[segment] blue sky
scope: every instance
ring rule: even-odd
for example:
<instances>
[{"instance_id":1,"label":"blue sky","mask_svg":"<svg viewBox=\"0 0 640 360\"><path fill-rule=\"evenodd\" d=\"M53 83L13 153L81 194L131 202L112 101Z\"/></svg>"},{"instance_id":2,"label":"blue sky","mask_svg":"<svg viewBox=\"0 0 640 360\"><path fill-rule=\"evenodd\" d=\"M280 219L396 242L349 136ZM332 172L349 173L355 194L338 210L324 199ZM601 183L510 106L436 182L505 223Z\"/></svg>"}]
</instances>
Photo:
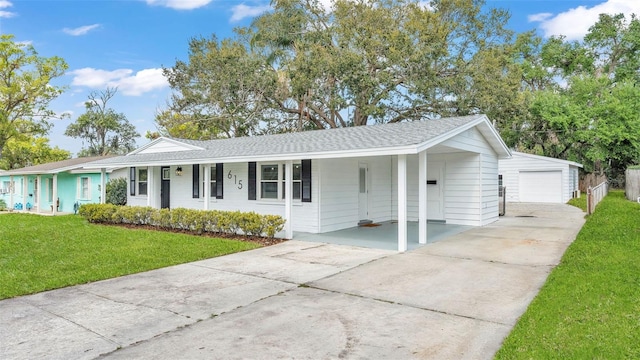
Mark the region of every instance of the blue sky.
<instances>
[{"instance_id":1,"label":"blue sky","mask_svg":"<svg viewBox=\"0 0 640 360\"><path fill-rule=\"evenodd\" d=\"M187 60L188 39L198 36L208 37L214 33L219 39L231 36L234 27L247 25L254 17L269 9L269 2L257 0L0 0L0 33L15 35L16 41L30 42L41 56L60 56L68 63L69 69L66 75L56 80L56 84L68 86L64 94L53 102L51 108L58 113L69 113L69 118L54 121L54 126L49 136L51 144L76 153L83 147L81 140L63 136L65 128L84 112L84 102L90 92L118 86L119 92L109 105L117 111L124 113L142 136L147 130L155 130L154 115L158 109L164 108L171 91L161 73L161 67L172 67L177 59ZM640 0L486 0L487 6L508 9L512 15L509 26L517 32L536 29L544 36L564 34L570 39L580 39L597 19L599 13L640 13ZM144 144L147 140L141 136L137 144ZM321 0L329 5L331 0Z\"/></svg>"}]
</instances>

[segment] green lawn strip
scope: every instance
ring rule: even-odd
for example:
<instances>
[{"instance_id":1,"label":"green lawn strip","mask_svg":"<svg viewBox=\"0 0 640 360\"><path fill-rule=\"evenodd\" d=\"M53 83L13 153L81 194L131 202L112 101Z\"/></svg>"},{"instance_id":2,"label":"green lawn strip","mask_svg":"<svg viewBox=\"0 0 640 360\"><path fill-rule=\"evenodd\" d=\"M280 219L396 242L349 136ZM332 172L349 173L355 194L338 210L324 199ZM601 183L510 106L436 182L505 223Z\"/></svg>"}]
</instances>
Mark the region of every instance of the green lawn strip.
<instances>
[{"instance_id":1,"label":"green lawn strip","mask_svg":"<svg viewBox=\"0 0 640 360\"><path fill-rule=\"evenodd\" d=\"M585 212L587 212L587 196L586 194L582 194L580 198L574 198L570 199L567 203L568 204L581 209Z\"/></svg>"},{"instance_id":2,"label":"green lawn strip","mask_svg":"<svg viewBox=\"0 0 640 360\"><path fill-rule=\"evenodd\" d=\"M594 214L590 216L575 240L566 252L559 266L554 269L538 295L521 318L496 355L496 359L640 359L640 204L625 200L623 192L617 191L611 193L599 204Z\"/></svg>"},{"instance_id":3,"label":"green lawn strip","mask_svg":"<svg viewBox=\"0 0 640 360\"><path fill-rule=\"evenodd\" d=\"M259 247L258 244L234 240L195 236L175 233L90 224L80 217L72 215L52 217L24 214L1 214L0 219L0 299L22 295L110 278L218 256Z\"/></svg>"}]
</instances>

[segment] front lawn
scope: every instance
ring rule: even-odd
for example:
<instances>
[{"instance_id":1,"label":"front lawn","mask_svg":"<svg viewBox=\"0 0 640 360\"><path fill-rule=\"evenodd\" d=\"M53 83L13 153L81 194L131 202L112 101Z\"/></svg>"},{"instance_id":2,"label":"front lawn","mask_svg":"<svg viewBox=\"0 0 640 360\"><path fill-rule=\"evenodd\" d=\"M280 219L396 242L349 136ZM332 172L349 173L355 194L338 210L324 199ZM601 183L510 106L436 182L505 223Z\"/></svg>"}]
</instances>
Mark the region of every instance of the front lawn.
<instances>
[{"instance_id":1,"label":"front lawn","mask_svg":"<svg viewBox=\"0 0 640 360\"><path fill-rule=\"evenodd\" d=\"M0 299L22 295L110 278L218 256L259 247L256 243L155 231L90 224L81 217L72 215L51 217L26 214L0 214Z\"/></svg>"},{"instance_id":2,"label":"front lawn","mask_svg":"<svg viewBox=\"0 0 640 360\"><path fill-rule=\"evenodd\" d=\"M498 359L640 359L640 204L625 200L623 192L616 191L610 193L597 207L596 211L590 216L574 242L567 250L559 266L554 269L538 295L521 318L496 355Z\"/></svg>"}]
</instances>

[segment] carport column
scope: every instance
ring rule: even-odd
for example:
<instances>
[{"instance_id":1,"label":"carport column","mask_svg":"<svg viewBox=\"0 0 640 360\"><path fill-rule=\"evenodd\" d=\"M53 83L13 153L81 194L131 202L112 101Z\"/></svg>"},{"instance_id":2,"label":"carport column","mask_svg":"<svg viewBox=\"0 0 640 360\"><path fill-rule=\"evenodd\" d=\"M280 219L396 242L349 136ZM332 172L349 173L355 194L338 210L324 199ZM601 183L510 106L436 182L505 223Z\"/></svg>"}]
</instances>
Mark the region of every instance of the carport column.
<instances>
[{"instance_id":1,"label":"carport column","mask_svg":"<svg viewBox=\"0 0 640 360\"><path fill-rule=\"evenodd\" d=\"M101 168L101 179L100 177L101 185L100 189L101 193L100 198L100 203L105 205L106 201L106 168ZM54 197L54 208L56 199Z\"/></svg>"},{"instance_id":2,"label":"carport column","mask_svg":"<svg viewBox=\"0 0 640 360\"><path fill-rule=\"evenodd\" d=\"M211 174L211 164L205 164L204 167L204 187L203 191L204 203L204 210L209 210L209 203L211 195L210 193L211 179L210 180Z\"/></svg>"},{"instance_id":3,"label":"carport column","mask_svg":"<svg viewBox=\"0 0 640 360\"><path fill-rule=\"evenodd\" d=\"M41 211L41 195L42 191L41 190L42 188L41 175L37 175L36 181L37 181L36 197L37 201L34 201L34 208L37 204L37 213L40 213Z\"/></svg>"},{"instance_id":4,"label":"carport column","mask_svg":"<svg viewBox=\"0 0 640 360\"><path fill-rule=\"evenodd\" d=\"M52 180L52 184L53 192L52 191L53 207L52 213L54 216L57 212L57 206L58 193L57 178L57 174L54 173L53 176Z\"/></svg>"},{"instance_id":5,"label":"carport column","mask_svg":"<svg viewBox=\"0 0 640 360\"><path fill-rule=\"evenodd\" d=\"M420 244L426 244L427 240L427 169L427 155L426 150L419 153L418 157L419 163L419 192L418 196L419 202L419 232L418 232Z\"/></svg>"},{"instance_id":6,"label":"carport column","mask_svg":"<svg viewBox=\"0 0 640 360\"><path fill-rule=\"evenodd\" d=\"M149 166L147 169L147 202L146 206L151 207L152 207L156 204L152 200L156 195L153 167Z\"/></svg>"},{"instance_id":7,"label":"carport column","mask_svg":"<svg viewBox=\"0 0 640 360\"><path fill-rule=\"evenodd\" d=\"M293 235L292 226L292 160L287 160L285 163L285 219L286 221L284 231L285 229L285 239L292 239Z\"/></svg>"},{"instance_id":8,"label":"carport column","mask_svg":"<svg viewBox=\"0 0 640 360\"><path fill-rule=\"evenodd\" d=\"M407 177L407 163L405 154L400 154L398 158L397 168L398 172L398 252L404 252L407 250Z\"/></svg>"}]
</instances>

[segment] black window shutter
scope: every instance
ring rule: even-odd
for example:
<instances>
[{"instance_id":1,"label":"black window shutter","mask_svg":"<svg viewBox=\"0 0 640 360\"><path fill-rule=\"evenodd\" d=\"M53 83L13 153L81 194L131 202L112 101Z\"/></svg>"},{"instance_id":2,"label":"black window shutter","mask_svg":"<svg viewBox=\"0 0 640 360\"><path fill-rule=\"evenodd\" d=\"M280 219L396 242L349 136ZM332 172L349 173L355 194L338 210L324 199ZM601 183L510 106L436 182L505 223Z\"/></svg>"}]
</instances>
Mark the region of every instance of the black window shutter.
<instances>
[{"instance_id":1,"label":"black window shutter","mask_svg":"<svg viewBox=\"0 0 640 360\"><path fill-rule=\"evenodd\" d=\"M130 175L129 173L130 181L130 194L131 196L135 196L136 189L136 168L134 167L130 167Z\"/></svg>"},{"instance_id":2,"label":"black window shutter","mask_svg":"<svg viewBox=\"0 0 640 360\"><path fill-rule=\"evenodd\" d=\"M248 165L248 200L256 200L256 162L249 162Z\"/></svg>"},{"instance_id":3,"label":"black window shutter","mask_svg":"<svg viewBox=\"0 0 640 360\"><path fill-rule=\"evenodd\" d=\"M301 161L301 184L302 188L301 199L302 202L312 202L311 191L311 175L312 163L310 159Z\"/></svg>"},{"instance_id":4,"label":"black window shutter","mask_svg":"<svg viewBox=\"0 0 640 360\"><path fill-rule=\"evenodd\" d=\"M199 190L200 186L199 181L199 172L200 168L199 164L193 164L192 169L192 197L195 198L199 198Z\"/></svg>"},{"instance_id":5,"label":"black window shutter","mask_svg":"<svg viewBox=\"0 0 640 360\"><path fill-rule=\"evenodd\" d=\"M217 163L215 164L216 168L216 192L215 197L218 199L223 199L223 182L224 176L223 163Z\"/></svg>"}]
</instances>

